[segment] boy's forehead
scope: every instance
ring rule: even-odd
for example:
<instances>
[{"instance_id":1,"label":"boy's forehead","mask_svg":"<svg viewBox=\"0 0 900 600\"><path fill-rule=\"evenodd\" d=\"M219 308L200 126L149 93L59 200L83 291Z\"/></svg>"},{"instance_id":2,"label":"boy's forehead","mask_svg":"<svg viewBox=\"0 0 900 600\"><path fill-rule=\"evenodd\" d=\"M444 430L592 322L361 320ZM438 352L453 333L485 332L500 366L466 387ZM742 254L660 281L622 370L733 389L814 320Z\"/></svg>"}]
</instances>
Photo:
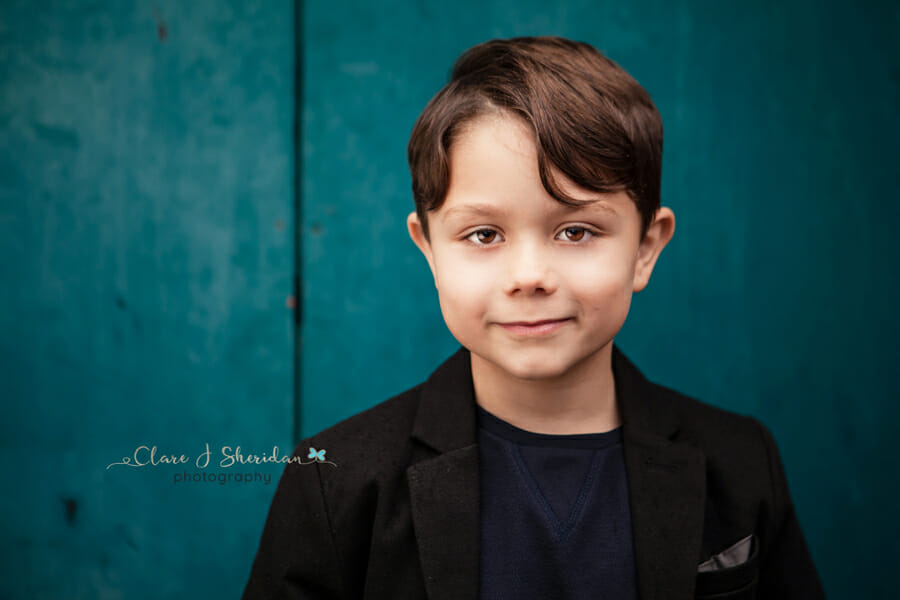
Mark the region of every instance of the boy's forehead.
<instances>
[{"instance_id":1,"label":"boy's forehead","mask_svg":"<svg viewBox=\"0 0 900 600\"><path fill-rule=\"evenodd\" d=\"M579 186L557 168L550 165L551 174L556 184L567 195L582 203L576 206L561 202L552 196L541 181L536 145L533 130L524 119L506 112L478 116L465 124L449 150L450 179L447 193L440 207L433 212L443 221L453 221L471 218L504 217L521 210L524 199L540 200L540 213L549 220L574 214L607 219L631 216L637 210L626 191L607 193L596 192ZM528 202L532 208L537 205L532 202Z\"/></svg>"},{"instance_id":2,"label":"boy's forehead","mask_svg":"<svg viewBox=\"0 0 900 600\"><path fill-rule=\"evenodd\" d=\"M478 115L470 119L461 125L461 129L450 151L451 162L455 150L462 146L468 146L487 143L492 144L498 144L506 150L520 155L527 159L536 158L537 154L537 146L533 130L525 119L510 112L502 111Z\"/></svg>"}]
</instances>

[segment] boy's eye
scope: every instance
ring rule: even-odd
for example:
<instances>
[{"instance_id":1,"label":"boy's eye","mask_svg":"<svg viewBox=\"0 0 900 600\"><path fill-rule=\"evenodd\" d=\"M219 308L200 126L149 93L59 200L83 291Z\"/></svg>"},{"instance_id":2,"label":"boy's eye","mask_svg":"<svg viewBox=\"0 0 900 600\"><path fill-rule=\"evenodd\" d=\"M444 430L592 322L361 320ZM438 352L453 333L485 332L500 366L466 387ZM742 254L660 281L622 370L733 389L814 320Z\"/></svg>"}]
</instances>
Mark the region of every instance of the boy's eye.
<instances>
[{"instance_id":1,"label":"boy's eye","mask_svg":"<svg viewBox=\"0 0 900 600\"><path fill-rule=\"evenodd\" d=\"M482 229L474 232L467 237L469 239L477 244L486 245L493 243L498 237L498 232L490 229Z\"/></svg>"},{"instance_id":2,"label":"boy's eye","mask_svg":"<svg viewBox=\"0 0 900 600\"><path fill-rule=\"evenodd\" d=\"M567 227L561 231L561 235L564 236L567 241L576 242L582 241L587 236L593 235L593 233L582 227Z\"/></svg>"}]
</instances>

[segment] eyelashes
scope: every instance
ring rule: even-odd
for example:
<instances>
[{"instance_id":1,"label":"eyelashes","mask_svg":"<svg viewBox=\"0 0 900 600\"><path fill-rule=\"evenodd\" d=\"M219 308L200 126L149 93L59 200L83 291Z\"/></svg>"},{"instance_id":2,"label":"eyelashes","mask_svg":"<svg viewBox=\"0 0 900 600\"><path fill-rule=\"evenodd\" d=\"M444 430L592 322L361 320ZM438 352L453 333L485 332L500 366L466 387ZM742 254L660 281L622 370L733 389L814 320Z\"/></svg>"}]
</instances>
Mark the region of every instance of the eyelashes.
<instances>
[{"instance_id":1,"label":"eyelashes","mask_svg":"<svg viewBox=\"0 0 900 600\"><path fill-rule=\"evenodd\" d=\"M576 244L582 244L600 235L589 228L581 226L569 226L562 229L554 238ZM464 239L477 246L490 246L497 245L503 238L501 234L496 230L491 228L480 228L467 235Z\"/></svg>"},{"instance_id":2,"label":"eyelashes","mask_svg":"<svg viewBox=\"0 0 900 600\"><path fill-rule=\"evenodd\" d=\"M477 230L465 238L477 245L493 245L493 242L501 235L496 230L484 228Z\"/></svg>"},{"instance_id":3,"label":"eyelashes","mask_svg":"<svg viewBox=\"0 0 900 600\"><path fill-rule=\"evenodd\" d=\"M594 236L594 233L584 227L575 226L565 228L557 235L564 235L567 239L567 241L574 242L581 242L587 235L588 239Z\"/></svg>"}]
</instances>

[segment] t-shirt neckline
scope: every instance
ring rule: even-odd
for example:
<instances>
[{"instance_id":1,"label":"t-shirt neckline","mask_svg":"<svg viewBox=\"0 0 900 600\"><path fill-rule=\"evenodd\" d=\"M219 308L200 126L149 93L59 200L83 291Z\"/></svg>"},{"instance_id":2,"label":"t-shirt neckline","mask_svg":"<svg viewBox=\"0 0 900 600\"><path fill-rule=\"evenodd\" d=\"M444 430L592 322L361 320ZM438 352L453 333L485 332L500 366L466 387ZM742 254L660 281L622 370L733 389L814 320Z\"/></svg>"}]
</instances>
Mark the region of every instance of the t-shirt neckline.
<instances>
[{"instance_id":1,"label":"t-shirt neckline","mask_svg":"<svg viewBox=\"0 0 900 600\"><path fill-rule=\"evenodd\" d=\"M622 426L606 432L579 434L547 434L528 431L517 427L501 419L489 412L477 404L478 426L488 432L514 443L521 445L566 448L583 448L596 449L610 447L622 442Z\"/></svg>"}]
</instances>

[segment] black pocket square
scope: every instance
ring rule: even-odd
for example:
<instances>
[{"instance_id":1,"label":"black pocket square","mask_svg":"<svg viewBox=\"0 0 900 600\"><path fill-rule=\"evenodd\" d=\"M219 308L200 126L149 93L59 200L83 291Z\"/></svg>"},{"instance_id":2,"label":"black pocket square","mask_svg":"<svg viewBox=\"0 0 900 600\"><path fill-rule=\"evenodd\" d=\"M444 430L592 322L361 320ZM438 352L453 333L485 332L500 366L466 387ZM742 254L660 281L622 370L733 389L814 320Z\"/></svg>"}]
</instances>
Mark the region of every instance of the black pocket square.
<instances>
[{"instance_id":1,"label":"black pocket square","mask_svg":"<svg viewBox=\"0 0 900 600\"><path fill-rule=\"evenodd\" d=\"M753 547L755 538L753 533L743 538L727 549L715 555L703 562L698 566L698 572L703 572L716 571L737 566L746 562L750 557Z\"/></svg>"}]
</instances>

